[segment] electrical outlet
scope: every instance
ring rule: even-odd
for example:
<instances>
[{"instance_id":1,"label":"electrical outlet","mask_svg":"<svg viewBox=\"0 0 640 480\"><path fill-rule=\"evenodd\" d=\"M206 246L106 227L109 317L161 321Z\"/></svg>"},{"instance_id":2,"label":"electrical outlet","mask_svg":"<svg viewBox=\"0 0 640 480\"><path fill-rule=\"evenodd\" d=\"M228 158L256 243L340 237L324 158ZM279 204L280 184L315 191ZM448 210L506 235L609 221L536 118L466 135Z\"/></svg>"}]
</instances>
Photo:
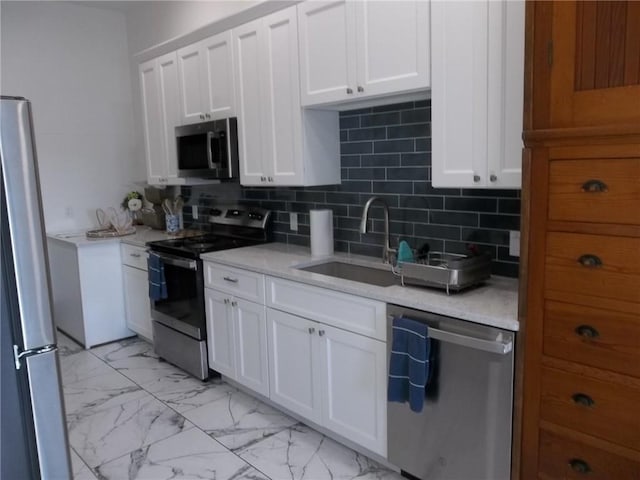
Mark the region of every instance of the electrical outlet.
<instances>
[{"instance_id":1,"label":"electrical outlet","mask_svg":"<svg viewBox=\"0 0 640 480\"><path fill-rule=\"evenodd\" d=\"M509 244L509 256L520 257L520 231L510 231Z\"/></svg>"},{"instance_id":2,"label":"electrical outlet","mask_svg":"<svg viewBox=\"0 0 640 480\"><path fill-rule=\"evenodd\" d=\"M198 206L196 205L192 205L191 209L192 211L192 217L195 221L196 220L198 219Z\"/></svg>"},{"instance_id":3,"label":"electrical outlet","mask_svg":"<svg viewBox=\"0 0 640 480\"><path fill-rule=\"evenodd\" d=\"M293 231L298 231L298 218L297 213L293 212L290 212L290 229Z\"/></svg>"}]
</instances>

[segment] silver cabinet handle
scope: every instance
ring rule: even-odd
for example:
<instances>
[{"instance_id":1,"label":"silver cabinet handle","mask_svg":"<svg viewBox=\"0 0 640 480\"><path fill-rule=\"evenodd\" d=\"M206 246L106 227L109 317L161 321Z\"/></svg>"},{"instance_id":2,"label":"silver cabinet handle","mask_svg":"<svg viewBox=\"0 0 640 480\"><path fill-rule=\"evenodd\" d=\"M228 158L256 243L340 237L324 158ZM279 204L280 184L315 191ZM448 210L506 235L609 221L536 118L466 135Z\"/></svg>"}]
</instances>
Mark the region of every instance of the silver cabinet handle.
<instances>
[{"instance_id":1,"label":"silver cabinet handle","mask_svg":"<svg viewBox=\"0 0 640 480\"><path fill-rule=\"evenodd\" d=\"M358 86L357 89L358 92L364 92L364 88L362 86Z\"/></svg>"},{"instance_id":2,"label":"silver cabinet handle","mask_svg":"<svg viewBox=\"0 0 640 480\"><path fill-rule=\"evenodd\" d=\"M311 327L309 327L308 330L309 334L313 334L315 332L315 328Z\"/></svg>"},{"instance_id":3,"label":"silver cabinet handle","mask_svg":"<svg viewBox=\"0 0 640 480\"><path fill-rule=\"evenodd\" d=\"M137 253L130 253L130 256L136 258L140 258L141 256L141 254Z\"/></svg>"},{"instance_id":4,"label":"silver cabinet handle","mask_svg":"<svg viewBox=\"0 0 640 480\"><path fill-rule=\"evenodd\" d=\"M325 331L323 330L319 330L318 335L319 333L320 338L321 337L325 335Z\"/></svg>"},{"instance_id":5,"label":"silver cabinet handle","mask_svg":"<svg viewBox=\"0 0 640 480\"><path fill-rule=\"evenodd\" d=\"M273 177L268 177L268 182L273 182Z\"/></svg>"},{"instance_id":6,"label":"silver cabinet handle","mask_svg":"<svg viewBox=\"0 0 640 480\"><path fill-rule=\"evenodd\" d=\"M205 117L208 119L212 118L211 117L211 115L207 113L206 115L205 113Z\"/></svg>"},{"instance_id":7,"label":"silver cabinet handle","mask_svg":"<svg viewBox=\"0 0 640 480\"><path fill-rule=\"evenodd\" d=\"M236 278L226 276L222 278L225 279L223 280L233 283L238 283L238 279Z\"/></svg>"},{"instance_id":8,"label":"silver cabinet handle","mask_svg":"<svg viewBox=\"0 0 640 480\"><path fill-rule=\"evenodd\" d=\"M231 304L234 308L235 307L237 306L237 301L232 301Z\"/></svg>"},{"instance_id":9,"label":"silver cabinet handle","mask_svg":"<svg viewBox=\"0 0 640 480\"><path fill-rule=\"evenodd\" d=\"M265 182L266 181L266 177L262 176L261 175L260 180L261 182Z\"/></svg>"},{"instance_id":10,"label":"silver cabinet handle","mask_svg":"<svg viewBox=\"0 0 640 480\"><path fill-rule=\"evenodd\" d=\"M347 94L353 94L353 89L351 88L347 88L346 91Z\"/></svg>"},{"instance_id":11,"label":"silver cabinet handle","mask_svg":"<svg viewBox=\"0 0 640 480\"><path fill-rule=\"evenodd\" d=\"M227 298L226 298L223 300L224 304L229 304L230 300Z\"/></svg>"},{"instance_id":12,"label":"silver cabinet handle","mask_svg":"<svg viewBox=\"0 0 640 480\"><path fill-rule=\"evenodd\" d=\"M200 114L199 117L200 119L204 119L205 118L204 115Z\"/></svg>"},{"instance_id":13,"label":"silver cabinet handle","mask_svg":"<svg viewBox=\"0 0 640 480\"><path fill-rule=\"evenodd\" d=\"M489 180L490 178L490 182L496 182L497 180L497 176L495 174L491 174Z\"/></svg>"},{"instance_id":14,"label":"silver cabinet handle","mask_svg":"<svg viewBox=\"0 0 640 480\"><path fill-rule=\"evenodd\" d=\"M480 181L481 179L481 177L479 175L475 174L473 176L473 181L476 183Z\"/></svg>"}]
</instances>

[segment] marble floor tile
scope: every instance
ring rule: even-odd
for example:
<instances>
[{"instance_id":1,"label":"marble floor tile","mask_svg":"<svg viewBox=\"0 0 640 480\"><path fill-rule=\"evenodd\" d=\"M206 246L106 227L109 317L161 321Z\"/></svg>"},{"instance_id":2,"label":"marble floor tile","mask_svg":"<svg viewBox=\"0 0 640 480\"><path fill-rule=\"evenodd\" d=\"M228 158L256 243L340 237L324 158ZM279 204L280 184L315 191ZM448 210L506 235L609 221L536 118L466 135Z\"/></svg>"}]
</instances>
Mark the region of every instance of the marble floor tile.
<instances>
[{"instance_id":1,"label":"marble floor tile","mask_svg":"<svg viewBox=\"0 0 640 480\"><path fill-rule=\"evenodd\" d=\"M184 416L190 421L220 442L232 451L246 447L265 438L275 434L297 423L296 420L250 396L242 392L236 390L229 392L223 397L195 409L184 412Z\"/></svg>"},{"instance_id":2,"label":"marble floor tile","mask_svg":"<svg viewBox=\"0 0 640 480\"><path fill-rule=\"evenodd\" d=\"M71 384L98 376L113 373L113 369L103 361L95 356L87 349L72 355L60 357L60 362L62 374L62 381L64 386Z\"/></svg>"},{"instance_id":3,"label":"marble floor tile","mask_svg":"<svg viewBox=\"0 0 640 480\"><path fill-rule=\"evenodd\" d=\"M75 341L59 330L56 330L56 339L58 348L58 352L59 356L67 356L84 350L84 347Z\"/></svg>"},{"instance_id":4,"label":"marble floor tile","mask_svg":"<svg viewBox=\"0 0 640 480\"><path fill-rule=\"evenodd\" d=\"M144 340L135 337L135 338L115 342L92 349L92 353L102 359L121 373L140 385L148 383L171 374L183 371L166 362L160 360L153 350L153 346Z\"/></svg>"},{"instance_id":5,"label":"marble floor tile","mask_svg":"<svg viewBox=\"0 0 640 480\"><path fill-rule=\"evenodd\" d=\"M298 424L244 448L235 451L238 455L259 470L274 479L283 480L393 480L403 480L399 474L389 470L366 457L328 438L311 428Z\"/></svg>"},{"instance_id":6,"label":"marble floor tile","mask_svg":"<svg viewBox=\"0 0 640 480\"><path fill-rule=\"evenodd\" d=\"M186 373L181 371L177 371L168 375L156 379L148 383L142 385L143 388L170 407L181 413L197 408L225 397L231 392L235 392L237 390L220 379L212 379L206 382L201 381Z\"/></svg>"},{"instance_id":7,"label":"marble floor tile","mask_svg":"<svg viewBox=\"0 0 640 480\"><path fill-rule=\"evenodd\" d=\"M136 479L165 480L180 478L197 479L238 480L269 480L265 476L197 428L192 428L178 434L159 441L136 450L128 454L103 464L96 468L96 472L101 479L108 480Z\"/></svg>"},{"instance_id":8,"label":"marble floor tile","mask_svg":"<svg viewBox=\"0 0 640 480\"><path fill-rule=\"evenodd\" d=\"M72 383L67 383L63 389L66 414L72 414L88 410L101 410L149 395L142 388L118 372L110 368L110 372L104 373Z\"/></svg>"},{"instance_id":9,"label":"marble floor tile","mask_svg":"<svg viewBox=\"0 0 640 480\"><path fill-rule=\"evenodd\" d=\"M193 426L180 415L148 394L147 396L111 407L98 410L89 410L67 415L69 438L71 445L85 462L92 468L159 440L169 437Z\"/></svg>"},{"instance_id":10,"label":"marble floor tile","mask_svg":"<svg viewBox=\"0 0 640 480\"><path fill-rule=\"evenodd\" d=\"M97 480L91 469L87 466L73 449L70 449L70 453L72 466L72 476L73 480Z\"/></svg>"}]
</instances>

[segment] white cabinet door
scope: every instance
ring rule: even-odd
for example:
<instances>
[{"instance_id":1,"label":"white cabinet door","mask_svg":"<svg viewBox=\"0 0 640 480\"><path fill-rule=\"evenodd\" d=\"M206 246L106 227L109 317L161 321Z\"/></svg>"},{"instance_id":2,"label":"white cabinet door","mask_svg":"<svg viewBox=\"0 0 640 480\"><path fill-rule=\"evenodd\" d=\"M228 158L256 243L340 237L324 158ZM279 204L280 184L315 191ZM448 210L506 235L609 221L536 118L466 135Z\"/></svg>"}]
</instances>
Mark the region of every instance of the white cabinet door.
<instances>
[{"instance_id":1,"label":"white cabinet door","mask_svg":"<svg viewBox=\"0 0 640 480\"><path fill-rule=\"evenodd\" d=\"M175 131L175 126L179 124L180 119L177 59L176 54L173 52L158 58L158 65L160 86L159 89L162 108L162 126L164 134L162 163L164 164L165 172L165 183L171 184L179 182L177 171L177 155Z\"/></svg>"},{"instance_id":2,"label":"white cabinet door","mask_svg":"<svg viewBox=\"0 0 640 480\"><path fill-rule=\"evenodd\" d=\"M301 102L303 106L335 102L354 97L354 86L356 79L356 62L355 19L354 4L345 0L336 1L308 1L298 5L299 40L300 56Z\"/></svg>"},{"instance_id":3,"label":"white cabinet door","mask_svg":"<svg viewBox=\"0 0 640 480\"><path fill-rule=\"evenodd\" d=\"M256 303L235 298L232 301L236 345L235 346L236 356L235 360L236 370L235 380L247 387L267 397L269 396L269 378L267 348L267 336L265 307Z\"/></svg>"},{"instance_id":4,"label":"white cabinet door","mask_svg":"<svg viewBox=\"0 0 640 480\"><path fill-rule=\"evenodd\" d=\"M269 351L269 370L270 396L271 400L296 413L314 422L319 423L321 419L321 383L317 369L319 364L318 339L317 333L319 324L278 310L267 309L267 320Z\"/></svg>"},{"instance_id":5,"label":"white cabinet door","mask_svg":"<svg viewBox=\"0 0 640 480\"><path fill-rule=\"evenodd\" d=\"M432 184L437 187L521 188L522 119L523 97L524 7L523 1L494 1L436 2L431 3L432 56Z\"/></svg>"},{"instance_id":6,"label":"white cabinet door","mask_svg":"<svg viewBox=\"0 0 640 480\"><path fill-rule=\"evenodd\" d=\"M267 89L262 75L264 58L262 51L263 47L262 20L260 19L233 29L233 37L234 55L236 63L235 76L238 116L238 127L240 166L240 177L242 185L265 185L267 174L265 168L268 163L266 159L269 152L264 149L265 142L263 124L269 116L263 111L266 107L263 100L267 95Z\"/></svg>"},{"instance_id":7,"label":"white cabinet door","mask_svg":"<svg viewBox=\"0 0 640 480\"><path fill-rule=\"evenodd\" d=\"M203 62L203 53L200 42L179 49L177 52L179 76L181 123L185 124L201 122L205 120L204 113L206 103L202 95L207 91L204 84L207 76L203 76L201 66Z\"/></svg>"},{"instance_id":8,"label":"white cabinet door","mask_svg":"<svg viewBox=\"0 0 640 480\"><path fill-rule=\"evenodd\" d=\"M235 378L235 344L233 322L233 315L230 296L215 290L205 289L205 306L208 337L207 342L209 366L210 368L219 372L224 375Z\"/></svg>"},{"instance_id":9,"label":"white cabinet door","mask_svg":"<svg viewBox=\"0 0 640 480\"><path fill-rule=\"evenodd\" d=\"M385 457L387 440L386 427L386 343L376 340L320 324L318 333L321 346L321 372L323 402L322 425L335 432Z\"/></svg>"},{"instance_id":10,"label":"white cabinet door","mask_svg":"<svg viewBox=\"0 0 640 480\"><path fill-rule=\"evenodd\" d=\"M429 1L356 1L355 5L357 32L357 92L367 96L423 89L429 85L430 78L429 71L430 58L429 37Z\"/></svg>"},{"instance_id":11,"label":"white cabinet door","mask_svg":"<svg viewBox=\"0 0 640 480\"><path fill-rule=\"evenodd\" d=\"M202 55L201 72L201 85L204 90L202 96L204 103L204 112L207 120L221 119L235 116L235 96L233 76L234 67L232 50L231 29L204 40L201 44Z\"/></svg>"},{"instance_id":12,"label":"white cabinet door","mask_svg":"<svg viewBox=\"0 0 640 480\"><path fill-rule=\"evenodd\" d=\"M149 340L153 339L149 297L148 296L148 285L147 272L140 269L128 266L123 266L123 278L125 305L126 322L129 329L144 337Z\"/></svg>"}]
</instances>

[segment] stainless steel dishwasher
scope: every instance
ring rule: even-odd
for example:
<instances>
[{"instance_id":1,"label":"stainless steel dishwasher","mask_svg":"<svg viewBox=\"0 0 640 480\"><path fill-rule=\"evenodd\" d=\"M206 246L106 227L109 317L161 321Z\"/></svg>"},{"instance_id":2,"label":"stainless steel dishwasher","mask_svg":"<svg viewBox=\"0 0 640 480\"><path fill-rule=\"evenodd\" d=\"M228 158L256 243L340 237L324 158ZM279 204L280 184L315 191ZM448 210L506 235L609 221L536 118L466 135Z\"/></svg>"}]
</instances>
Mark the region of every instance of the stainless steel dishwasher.
<instances>
[{"instance_id":1,"label":"stainless steel dishwasher","mask_svg":"<svg viewBox=\"0 0 640 480\"><path fill-rule=\"evenodd\" d=\"M424 409L419 413L411 412L408 403L389 402L387 406L388 460L410 476L425 480L447 479L456 480L497 480L510 478L512 423L514 332L388 304L387 341L387 361L389 357L392 343L392 322L394 317L400 315L428 324L431 343L431 371L425 393Z\"/></svg>"}]
</instances>

